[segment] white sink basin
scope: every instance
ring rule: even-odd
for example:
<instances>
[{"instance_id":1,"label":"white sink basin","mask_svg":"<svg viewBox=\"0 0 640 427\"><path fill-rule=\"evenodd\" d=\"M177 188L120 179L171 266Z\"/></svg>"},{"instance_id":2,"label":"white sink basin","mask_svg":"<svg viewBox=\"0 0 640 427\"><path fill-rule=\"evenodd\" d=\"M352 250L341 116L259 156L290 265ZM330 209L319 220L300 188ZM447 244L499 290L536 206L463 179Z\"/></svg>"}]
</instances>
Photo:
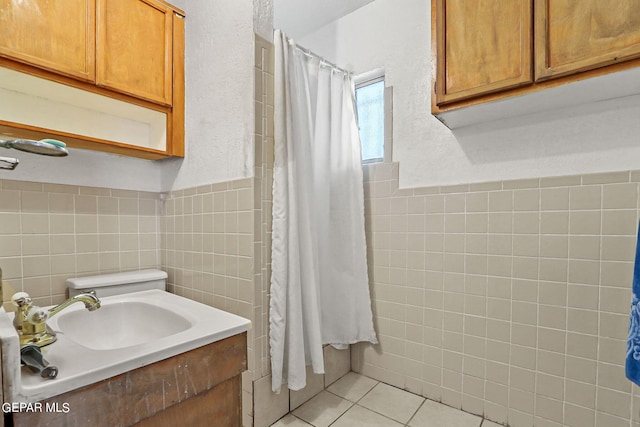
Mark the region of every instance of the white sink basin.
<instances>
[{"instance_id":1,"label":"white sink basin","mask_svg":"<svg viewBox=\"0 0 640 427\"><path fill-rule=\"evenodd\" d=\"M57 333L57 342L42 348L43 355L51 365L57 366L59 370L57 378L50 380L43 379L20 365L18 336L12 324L12 316L0 309L0 340L2 348L2 366L5 402L35 402L73 390L229 337L248 330L251 321L243 318L167 292L153 290L101 298L101 308L92 312L87 311L82 303L76 303L47 321L49 327Z\"/></svg>"},{"instance_id":2,"label":"white sink basin","mask_svg":"<svg viewBox=\"0 0 640 427\"><path fill-rule=\"evenodd\" d=\"M105 304L99 309L92 312L85 310L63 311L51 319L48 324L59 336L63 334L77 344L95 350L110 350L135 346L183 332L192 326L191 322L186 318L165 308L138 301L123 301Z\"/></svg>"}]
</instances>

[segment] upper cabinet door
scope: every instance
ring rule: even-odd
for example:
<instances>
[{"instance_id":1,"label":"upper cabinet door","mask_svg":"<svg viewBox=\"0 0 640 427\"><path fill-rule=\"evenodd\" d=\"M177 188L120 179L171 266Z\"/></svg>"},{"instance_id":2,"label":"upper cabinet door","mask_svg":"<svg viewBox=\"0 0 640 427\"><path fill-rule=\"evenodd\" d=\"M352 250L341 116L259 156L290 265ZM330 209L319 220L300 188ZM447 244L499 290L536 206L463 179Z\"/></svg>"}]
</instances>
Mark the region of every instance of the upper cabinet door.
<instances>
[{"instance_id":1,"label":"upper cabinet door","mask_svg":"<svg viewBox=\"0 0 640 427\"><path fill-rule=\"evenodd\" d=\"M436 103L440 105L529 83L532 81L532 0L436 0L437 58Z\"/></svg>"},{"instance_id":2,"label":"upper cabinet door","mask_svg":"<svg viewBox=\"0 0 640 427\"><path fill-rule=\"evenodd\" d=\"M95 0L0 0L0 55L16 60L87 81L95 81Z\"/></svg>"},{"instance_id":3,"label":"upper cabinet door","mask_svg":"<svg viewBox=\"0 0 640 427\"><path fill-rule=\"evenodd\" d=\"M97 84L131 95L167 105L172 105L172 67L173 11L162 2L150 0L98 0L97 80Z\"/></svg>"},{"instance_id":4,"label":"upper cabinet door","mask_svg":"<svg viewBox=\"0 0 640 427\"><path fill-rule=\"evenodd\" d=\"M640 0L616 0L615 2L599 0L535 0L536 81L587 70L640 56Z\"/></svg>"}]
</instances>

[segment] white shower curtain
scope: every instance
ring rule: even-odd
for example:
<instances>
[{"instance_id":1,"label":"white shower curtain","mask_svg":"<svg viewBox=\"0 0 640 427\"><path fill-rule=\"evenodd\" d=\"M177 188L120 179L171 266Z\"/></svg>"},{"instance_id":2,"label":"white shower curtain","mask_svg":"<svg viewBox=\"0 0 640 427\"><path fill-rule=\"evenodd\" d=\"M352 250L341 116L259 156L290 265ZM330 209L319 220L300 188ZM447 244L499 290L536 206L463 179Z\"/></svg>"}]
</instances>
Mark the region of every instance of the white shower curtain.
<instances>
[{"instance_id":1,"label":"white shower curtain","mask_svg":"<svg viewBox=\"0 0 640 427\"><path fill-rule=\"evenodd\" d=\"M331 344L338 348L362 341L378 343L373 325L367 273L361 152L353 100L353 83L349 75L299 48L279 30L275 32L275 152L273 198L272 268L270 311L270 337L273 391L279 391L281 385L287 383L289 389L298 390L306 385L305 365L311 365L314 373L324 373L322 344Z\"/></svg>"}]
</instances>

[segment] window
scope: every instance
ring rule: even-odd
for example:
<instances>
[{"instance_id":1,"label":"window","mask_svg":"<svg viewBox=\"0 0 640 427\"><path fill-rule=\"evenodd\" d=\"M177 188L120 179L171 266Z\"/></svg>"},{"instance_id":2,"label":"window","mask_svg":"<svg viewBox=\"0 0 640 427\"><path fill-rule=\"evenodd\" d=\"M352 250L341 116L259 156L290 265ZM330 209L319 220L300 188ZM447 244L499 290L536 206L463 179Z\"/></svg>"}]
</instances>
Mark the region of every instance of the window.
<instances>
[{"instance_id":1,"label":"window","mask_svg":"<svg viewBox=\"0 0 640 427\"><path fill-rule=\"evenodd\" d=\"M356 78L356 87L355 92L357 117L362 148L362 159L363 163L367 163L383 161L385 156L384 142L385 136L384 124L385 120L384 113L385 108L384 93L385 89L384 82L384 76L377 75L377 77L371 78L369 73L369 78Z\"/></svg>"}]
</instances>

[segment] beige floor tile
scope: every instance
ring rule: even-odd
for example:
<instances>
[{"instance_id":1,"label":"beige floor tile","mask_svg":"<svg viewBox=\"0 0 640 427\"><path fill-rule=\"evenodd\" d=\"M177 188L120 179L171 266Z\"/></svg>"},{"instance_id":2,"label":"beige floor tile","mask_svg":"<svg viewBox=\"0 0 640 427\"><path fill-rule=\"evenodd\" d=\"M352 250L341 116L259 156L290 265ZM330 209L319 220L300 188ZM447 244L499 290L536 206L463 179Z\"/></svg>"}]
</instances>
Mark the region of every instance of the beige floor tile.
<instances>
[{"instance_id":1,"label":"beige floor tile","mask_svg":"<svg viewBox=\"0 0 640 427\"><path fill-rule=\"evenodd\" d=\"M284 417L276 422L270 427L310 427L310 424L307 423L291 414L289 414Z\"/></svg>"},{"instance_id":2,"label":"beige floor tile","mask_svg":"<svg viewBox=\"0 0 640 427\"><path fill-rule=\"evenodd\" d=\"M409 426L414 427L440 427L444 426L451 427L480 427L482 421L481 417L470 414L430 400L426 400L413 419L410 421Z\"/></svg>"},{"instance_id":3,"label":"beige floor tile","mask_svg":"<svg viewBox=\"0 0 640 427\"><path fill-rule=\"evenodd\" d=\"M377 381L354 372L350 372L329 386L327 390L343 398L356 403L359 400L375 386L379 382Z\"/></svg>"},{"instance_id":4,"label":"beige floor tile","mask_svg":"<svg viewBox=\"0 0 640 427\"><path fill-rule=\"evenodd\" d=\"M294 410L312 398L324 389L324 375L320 374L314 374L311 366L306 366L306 385L303 389L296 391L290 390L290 409Z\"/></svg>"},{"instance_id":5,"label":"beige floor tile","mask_svg":"<svg viewBox=\"0 0 640 427\"><path fill-rule=\"evenodd\" d=\"M481 427L504 427L503 425L499 424L496 423L485 419L482 424Z\"/></svg>"},{"instance_id":6,"label":"beige floor tile","mask_svg":"<svg viewBox=\"0 0 640 427\"><path fill-rule=\"evenodd\" d=\"M403 425L392 420L358 405L355 405L338 419L331 427L399 427Z\"/></svg>"},{"instance_id":7,"label":"beige floor tile","mask_svg":"<svg viewBox=\"0 0 640 427\"><path fill-rule=\"evenodd\" d=\"M373 411L393 419L402 423L407 423L416 412L425 399L416 395L382 383L378 383L371 391L360 400L358 404Z\"/></svg>"},{"instance_id":8,"label":"beige floor tile","mask_svg":"<svg viewBox=\"0 0 640 427\"><path fill-rule=\"evenodd\" d=\"M323 391L294 411L293 414L297 417L311 424L316 427L327 427L352 406L352 402L348 401L330 393Z\"/></svg>"}]
</instances>

